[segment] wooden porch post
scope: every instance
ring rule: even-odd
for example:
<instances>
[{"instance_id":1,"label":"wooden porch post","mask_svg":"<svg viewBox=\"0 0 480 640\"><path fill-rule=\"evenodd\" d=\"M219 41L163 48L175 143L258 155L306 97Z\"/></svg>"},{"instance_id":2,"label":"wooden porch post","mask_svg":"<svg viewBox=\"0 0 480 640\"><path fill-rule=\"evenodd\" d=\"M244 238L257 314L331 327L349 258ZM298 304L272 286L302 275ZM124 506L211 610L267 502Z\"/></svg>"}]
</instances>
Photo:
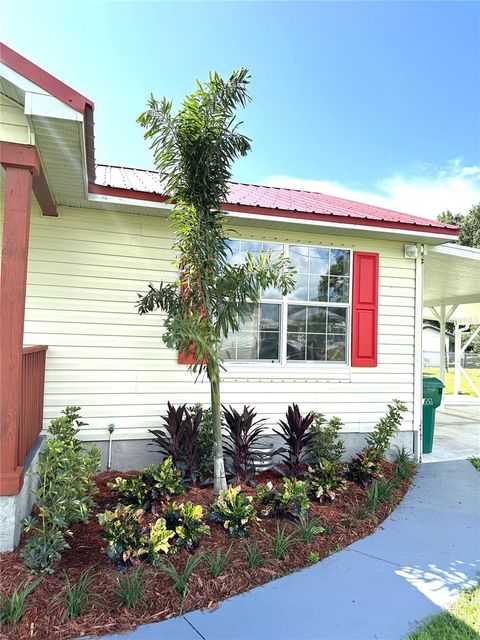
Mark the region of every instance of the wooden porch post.
<instances>
[{"instance_id":1,"label":"wooden porch post","mask_svg":"<svg viewBox=\"0 0 480 640\"><path fill-rule=\"evenodd\" d=\"M23 485L23 467L19 465L17 450L20 413L20 400L22 365L22 355L24 324L29 234L32 190L32 177L39 174L40 164L36 149L32 146L0 142L0 161L6 172L0 291L0 495L17 495Z\"/></svg>"}]
</instances>

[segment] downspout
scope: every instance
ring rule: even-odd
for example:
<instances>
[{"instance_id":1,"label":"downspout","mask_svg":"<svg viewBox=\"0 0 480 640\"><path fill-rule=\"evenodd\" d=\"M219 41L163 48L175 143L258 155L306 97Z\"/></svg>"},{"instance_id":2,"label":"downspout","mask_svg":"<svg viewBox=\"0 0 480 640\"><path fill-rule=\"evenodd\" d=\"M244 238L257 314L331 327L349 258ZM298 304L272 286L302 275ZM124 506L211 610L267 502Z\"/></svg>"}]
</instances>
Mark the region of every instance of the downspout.
<instances>
[{"instance_id":1,"label":"downspout","mask_svg":"<svg viewBox=\"0 0 480 640\"><path fill-rule=\"evenodd\" d=\"M414 337L414 391L413 395L414 399L413 416L413 450L414 456L417 462L421 462L422 446L422 425L423 403L423 348L422 344L423 324L423 297L424 275L424 256L426 252L424 245L417 244L417 251L415 269L415 314Z\"/></svg>"}]
</instances>

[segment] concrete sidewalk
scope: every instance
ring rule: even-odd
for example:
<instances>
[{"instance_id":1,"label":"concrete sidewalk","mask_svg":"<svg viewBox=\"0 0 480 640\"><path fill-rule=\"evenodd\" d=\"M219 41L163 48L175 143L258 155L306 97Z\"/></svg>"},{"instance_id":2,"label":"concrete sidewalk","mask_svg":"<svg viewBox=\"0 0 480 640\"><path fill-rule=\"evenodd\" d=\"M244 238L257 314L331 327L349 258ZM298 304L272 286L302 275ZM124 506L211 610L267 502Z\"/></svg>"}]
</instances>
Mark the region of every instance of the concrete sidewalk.
<instances>
[{"instance_id":1,"label":"concrete sidewalk","mask_svg":"<svg viewBox=\"0 0 480 640\"><path fill-rule=\"evenodd\" d=\"M375 533L311 567L227 600L214 612L197 611L163 622L144 626L131 633L106 636L111 640L369 640L397 640L409 633L418 621L438 612L450 602L459 589L473 583L480 570L480 473L466 460L434 463L420 466L413 486L402 503Z\"/></svg>"}]
</instances>

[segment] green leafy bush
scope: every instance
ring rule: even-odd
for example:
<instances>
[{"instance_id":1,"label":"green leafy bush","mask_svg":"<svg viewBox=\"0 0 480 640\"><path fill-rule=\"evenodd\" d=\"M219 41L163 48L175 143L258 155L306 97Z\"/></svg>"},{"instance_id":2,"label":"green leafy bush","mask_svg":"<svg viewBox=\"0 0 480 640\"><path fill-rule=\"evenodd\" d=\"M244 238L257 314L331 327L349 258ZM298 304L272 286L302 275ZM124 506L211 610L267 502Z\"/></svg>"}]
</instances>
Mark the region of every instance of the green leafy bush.
<instances>
[{"instance_id":1,"label":"green leafy bush","mask_svg":"<svg viewBox=\"0 0 480 640\"><path fill-rule=\"evenodd\" d=\"M195 505L189 501L179 505L174 502L168 505L166 513L167 526L177 534L176 546L185 548L189 552L194 551L198 546L202 536L210 533L210 528L203 523L203 509L201 505Z\"/></svg>"},{"instance_id":2,"label":"green leafy bush","mask_svg":"<svg viewBox=\"0 0 480 640\"><path fill-rule=\"evenodd\" d=\"M125 503L148 510L151 510L153 504L170 498L185 492L185 488L180 471L173 464L173 459L170 457L164 460L161 464L157 466L153 465L143 470L140 474L126 478L117 477L114 483L107 483L109 488L118 492Z\"/></svg>"},{"instance_id":3,"label":"green leafy bush","mask_svg":"<svg viewBox=\"0 0 480 640\"><path fill-rule=\"evenodd\" d=\"M376 462L382 461L389 446L392 438L398 431L403 418L402 414L408 409L400 400L393 400L392 404L387 405L388 409L386 416L382 417L371 433L369 433L366 439L366 445L363 451L367 452L370 459Z\"/></svg>"},{"instance_id":4,"label":"green leafy bush","mask_svg":"<svg viewBox=\"0 0 480 640\"><path fill-rule=\"evenodd\" d=\"M382 477L382 471L379 463L370 458L368 452L360 452L354 456L348 466L347 477L354 482L362 486L366 486L375 479Z\"/></svg>"},{"instance_id":5,"label":"green leafy bush","mask_svg":"<svg viewBox=\"0 0 480 640\"><path fill-rule=\"evenodd\" d=\"M256 523L258 520L254 506L252 504L252 498L243 493L240 485L236 487L230 487L225 491L221 491L219 496L216 501L212 504L210 519L215 522L221 522L231 536L237 535L243 537L248 537L248 532L247 527L252 524Z\"/></svg>"},{"instance_id":6,"label":"green leafy bush","mask_svg":"<svg viewBox=\"0 0 480 640\"><path fill-rule=\"evenodd\" d=\"M345 467L342 463L329 461L325 458L320 458L318 463L312 466L309 466L307 476L308 492L310 496L322 501L333 501L336 496L336 492L342 491L346 489L346 482L344 477Z\"/></svg>"},{"instance_id":7,"label":"green leafy bush","mask_svg":"<svg viewBox=\"0 0 480 640\"><path fill-rule=\"evenodd\" d=\"M171 544L170 539L175 536L175 532L167 528L166 520L163 518L158 518L155 523L151 526L147 535L142 536L141 540L142 546L140 553L147 553L152 562L155 564L159 562L161 554L167 554L176 550Z\"/></svg>"},{"instance_id":8,"label":"green leafy bush","mask_svg":"<svg viewBox=\"0 0 480 640\"><path fill-rule=\"evenodd\" d=\"M24 523L25 530L35 534L28 539L21 553L22 558L27 566L34 571L51 573L53 564L60 559L62 551L69 546L66 538L72 536L69 525L80 522L87 522L94 504L93 495L98 491L92 477L99 467L101 451L94 447L86 449L76 436L80 427L84 425L80 420L79 407L67 407L60 418L51 421L48 431L49 435L39 456L37 468L34 474L39 482L39 486L33 493L38 511L38 516L27 518Z\"/></svg>"},{"instance_id":9,"label":"green leafy bush","mask_svg":"<svg viewBox=\"0 0 480 640\"><path fill-rule=\"evenodd\" d=\"M98 521L103 528L102 536L107 542L106 552L108 556L120 569L124 569L131 564L133 560L146 552L142 539L142 529L141 525L144 514L143 509L136 509L131 505L118 505L114 511L107 510L103 513L97 515Z\"/></svg>"},{"instance_id":10,"label":"green leafy bush","mask_svg":"<svg viewBox=\"0 0 480 640\"><path fill-rule=\"evenodd\" d=\"M333 464L340 463L345 451L345 445L343 440L339 434L343 426L342 420L338 417L332 417L328 422L322 413L315 413L313 423L310 429L311 438L310 445L310 450L314 461L326 460Z\"/></svg>"},{"instance_id":11,"label":"green leafy bush","mask_svg":"<svg viewBox=\"0 0 480 640\"><path fill-rule=\"evenodd\" d=\"M144 508L147 500L147 486L142 474L124 478L120 477L116 477L114 483L107 483L108 488L119 493L122 499L125 503Z\"/></svg>"},{"instance_id":12,"label":"green leafy bush","mask_svg":"<svg viewBox=\"0 0 480 640\"><path fill-rule=\"evenodd\" d=\"M305 517L308 513L310 502L307 493L307 483L303 481L292 478L284 478L279 490L275 489L272 483L268 482L265 486L259 485L256 486L256 496L262 515L278 518L284 517L301 518Z\"/></svg>"},{"instance_id":13,"label":"green leafy bush","mask_svg":"<svg viewBox=\"0 0 480 640\"><path fill-rule=\"evenodd\" d=\"M185 492L185 487L182 481L181 473L173 464L172 458L166 458L160 465L156 466L153 465L144 470L143 475L147 484L151 489L153 494L153 498L158 499L168 499L174 496L179 495Z\"/></svg>"},{"instance_id":14,"label":"green leafy bush","mask_svg":"<svg viewBox=\"0 0 480 640\"><path fill-rule=\"evenodd\" d=\"M213 479L213 452L214 438L212 420L212 413L210 408L203 411L203 417L197 439L197 459L198 471L200 479L205 481Z\"/></svg>"},{"instance_id":15,"label":"green leafy bush","mask_svg":"<svg viewBox=\"0 0 480 640\"><path fill-rule=\"evenodd\" d=\"M388 407L387 414L381 419L372 432L368 434L365 446L360 453L353 457L348 469L348 477L352 480L360 484L365 486L375 479L379 479L382 476L380 463L383 460L392 438L398 431L402 421L402 415L407 409L403 403L395 399Z\"/></svg>"}]
</instances>

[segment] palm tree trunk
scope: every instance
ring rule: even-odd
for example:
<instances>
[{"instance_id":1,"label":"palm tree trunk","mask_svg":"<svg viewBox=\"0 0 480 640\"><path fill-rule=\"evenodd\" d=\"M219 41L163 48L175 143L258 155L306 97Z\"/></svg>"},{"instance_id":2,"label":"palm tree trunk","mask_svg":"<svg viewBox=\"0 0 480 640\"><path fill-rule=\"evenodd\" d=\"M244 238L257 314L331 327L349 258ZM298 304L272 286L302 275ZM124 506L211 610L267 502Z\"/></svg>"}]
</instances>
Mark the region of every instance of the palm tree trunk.
<instances>
[{"instance_id":1,"label":"palm tree trunk","mask_svg":"<svg viewBox=\"0 0 480 640\"><path fill-rule=\"evenodd\" d=\"M214 439L214 496L218 496L221 490L226 490L227 486L225 473L221 419L220 384L220 378L218 365L208 365L207 372L210 383L211 398L212 423Z\"/></svg>"}]
</instances>

